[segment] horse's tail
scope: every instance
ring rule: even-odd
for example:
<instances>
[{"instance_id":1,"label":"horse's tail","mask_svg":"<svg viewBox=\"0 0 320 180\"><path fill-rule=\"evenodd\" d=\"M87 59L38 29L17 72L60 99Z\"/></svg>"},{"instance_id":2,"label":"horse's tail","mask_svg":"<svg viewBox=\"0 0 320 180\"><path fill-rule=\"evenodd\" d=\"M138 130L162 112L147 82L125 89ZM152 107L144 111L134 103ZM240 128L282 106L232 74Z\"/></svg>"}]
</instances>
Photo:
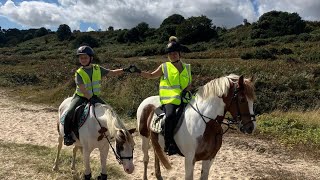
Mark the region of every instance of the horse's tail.
<instances>
[{"instance_id":1,"label":"horse's tail","mask_svg":"<svg viewBox=\"0 0 320 180\"><path fill-rule=\"evenodd\" d=\"M158 141L158 134L157 134L153 132L151 132L151 140L154 151L155 151L155 155L157 155L157 156L166 169L168 169L168 170L172 168L169 162L169 161L163 151Z\"/></svg>"}]
</instances>

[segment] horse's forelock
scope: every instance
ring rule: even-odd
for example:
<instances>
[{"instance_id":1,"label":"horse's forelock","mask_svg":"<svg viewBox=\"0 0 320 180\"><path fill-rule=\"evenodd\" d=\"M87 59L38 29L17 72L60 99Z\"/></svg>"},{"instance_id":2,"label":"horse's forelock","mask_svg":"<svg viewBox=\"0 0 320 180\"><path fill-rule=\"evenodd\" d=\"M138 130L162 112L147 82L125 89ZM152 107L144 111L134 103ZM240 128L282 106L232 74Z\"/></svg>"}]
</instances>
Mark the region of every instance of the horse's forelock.
<instances>
[{"instance_id":1,"label":"horse's forelock","mask_svg":"<svg viewBox=\"0 0 320 180\"><path fill-rule=\"evenodd\" d=\"M125 129L119 129L116 134L116 137L115 137L118 144L122 145L126 142L130 143L133 147L135 144L133 138L129 132Z\"/></svg>"}]
</instances>

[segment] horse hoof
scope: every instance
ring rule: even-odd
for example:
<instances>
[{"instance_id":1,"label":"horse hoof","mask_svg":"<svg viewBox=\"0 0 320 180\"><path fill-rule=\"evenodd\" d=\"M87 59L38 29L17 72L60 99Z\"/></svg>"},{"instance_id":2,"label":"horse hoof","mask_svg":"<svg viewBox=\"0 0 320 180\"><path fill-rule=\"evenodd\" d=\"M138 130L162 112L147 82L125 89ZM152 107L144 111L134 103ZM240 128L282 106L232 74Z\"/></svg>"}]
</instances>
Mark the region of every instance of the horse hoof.
<instances>
[{"instance_id":1,"label":"horse hoof","mask_svg":"<svg viewBox=\"0 0 320 180\"><path fill-rule=\"evenodd\" d=\"M90 180L92 176L91 173L87 175L84 175L84 179L86 180Z\"/></svg>"},{"instance_id":2,"label":"horse hoof","mask_svg":"<svg viewBox=\"0 0 320 180\"><path fill-rule=\"evenodd\" d=\"M56 166L55 165L52 169L52 171L58 171L60 169Z\"/></svg>"},{"instance_id":3,"label":"horse hoof","mask_svg":"<svg viewBox=\"0 0 320 180\"><path fill-rule=\"evenodd\" d=\"M100 177L99 175L97 179L100 180L107 180L107 175L105 174L101 174Z\"/></svg>"}]
</instances>

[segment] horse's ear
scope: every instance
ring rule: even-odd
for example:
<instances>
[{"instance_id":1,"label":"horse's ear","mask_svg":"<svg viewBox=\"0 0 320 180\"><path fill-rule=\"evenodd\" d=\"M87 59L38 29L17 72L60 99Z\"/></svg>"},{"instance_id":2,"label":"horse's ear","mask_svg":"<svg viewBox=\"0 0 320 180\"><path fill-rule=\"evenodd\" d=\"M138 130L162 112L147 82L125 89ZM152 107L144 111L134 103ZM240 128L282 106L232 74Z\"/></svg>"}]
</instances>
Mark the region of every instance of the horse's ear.
<instances>
[{"instance_id":1,"label":"horse's ear","mask_svg":"<svg viewBox=\"0 0 320 180\"><path fill-rule=\"evenodd\" d=\"M133 128L128 130L130 134L133 134L136 130L136 128Z\"/></svg>"},{"instance_id":2,"label":"horse's ear","mask_svg":"<svg viewBox=\"0 0 320 180\"><path fill-rule=\"evenodd\" d=\"M244 78L242 74L239 78L238 83L238 89L243 90L244 88Z\"/></svg>"},{"instance_id":3,"label":"horse's ear","mask_svg":"<svg viewBox=\"0 0 320 180\"><path fill-rule=\"evenodd\" d=\"M254 84L256 80L256 76L254 75L252 75L249 79L250 82Z\"/></svg>"}]
</instances>

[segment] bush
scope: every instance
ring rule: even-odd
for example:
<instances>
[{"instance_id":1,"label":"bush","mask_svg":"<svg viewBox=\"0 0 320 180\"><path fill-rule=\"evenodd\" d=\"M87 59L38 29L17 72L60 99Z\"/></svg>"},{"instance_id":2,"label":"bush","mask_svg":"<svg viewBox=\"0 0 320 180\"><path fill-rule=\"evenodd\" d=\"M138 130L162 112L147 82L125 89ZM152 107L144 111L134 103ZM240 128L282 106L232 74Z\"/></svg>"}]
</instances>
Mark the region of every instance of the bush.
<instances>
[{"instance_id":1,"label":"bush","mask_svg":"<svg viewBox=\"0 0 320 180\"><path fill-rule=\"evenodd\" d=\"M269 41L267 40L261 39L259 39L255 41L254 42L253 46L257 47L262 46L269 44Z\"/></svg>"},{"instance_id":2,"label":"bush","mask_svg":"<svg viewBox=\"0 0 320 180\"><path fill-rule=\"evenodd\" d=\"M282 48L280 52L283 54L287 55L292 54L293 54L293 51L291 49L287 48Z\"/></svg>"},{"instance_id":3,"label":"bush","mask_svg":"<svg viewBox=\"0 0 320 180\"><path fill-rule=\"evenodd\" d=\"M207 49L207 47L203 44L197 44L193 46L190 48L191 53L192 52L197 52L206 51Z\"/></svg>"},{"instance_id":4,"label":"bush","mask_svg":"<svg viewBox=\"0 0 320 180\"><path fill-rule=\"evenodd\" d=\"M276 57L269 51L265 49L259 49L255 51L254 56L256 59L276 59Z\"/></svg>"},{"instance_id":5,"label":"bush","mask_svg":"<svg viewBox=\"0 0 320 180\"><path fill-rule=\"evenodd\" d=\"M241 54L241 59L248 60L248 59L252 59L254 57L252 53L245 53Z\"/></svg>"}]
</instances>

